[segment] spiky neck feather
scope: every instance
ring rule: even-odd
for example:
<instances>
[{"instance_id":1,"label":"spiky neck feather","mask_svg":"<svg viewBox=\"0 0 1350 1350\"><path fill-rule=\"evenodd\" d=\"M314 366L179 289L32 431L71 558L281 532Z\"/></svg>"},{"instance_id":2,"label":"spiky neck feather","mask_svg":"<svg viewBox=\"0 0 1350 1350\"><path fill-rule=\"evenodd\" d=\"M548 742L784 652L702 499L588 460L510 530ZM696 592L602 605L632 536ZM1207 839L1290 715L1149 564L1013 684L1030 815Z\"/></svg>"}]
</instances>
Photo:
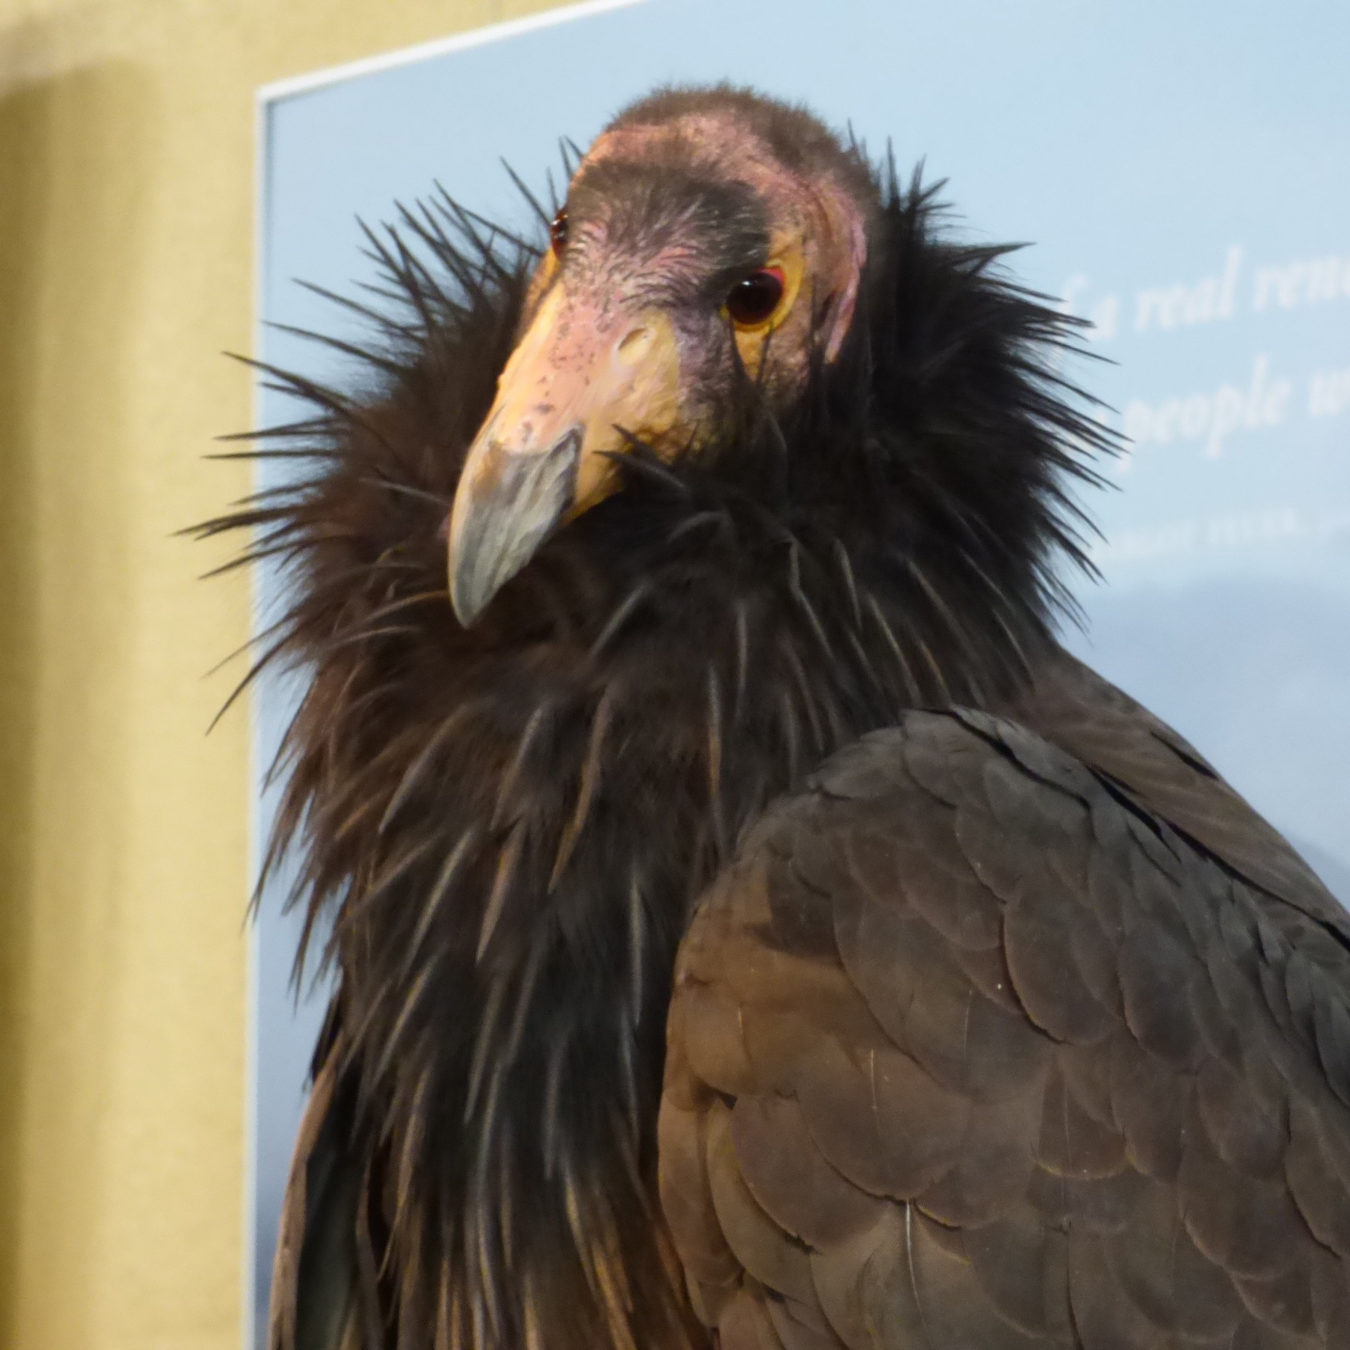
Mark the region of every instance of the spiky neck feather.
<instances>
[{"instance_id":1,"label":"spiky neck feather","mask_svg":"<svg viewBox=\"0 0 1350 1350\"><path fill-rule=\"evenodd\" d=\"M889 183L855 330L844 353L792 412L772 419L752 402L721 442L673 467L636 453L623 491L558 534L469 632L457 627L445 596L442 527L464 452L489 402L516 325L530 255L502 258L462 212L403 221L427 263L399 243L374 242L407 313L381 320L380 396L363 404L274 371L315 407L315 419L291 430L314 471L253 509L213 525L260 527L252 557L280 554L293 571L292 607L267 658L299 660L312 677L282 751L288 778L273 851L299 850L302 903L334 922L327 954L341 977L321 1067L343 1084L349 1150L364 1199L351 1217L353 1264L370 1337L432 1325L438 1346L699 1344L654 1209L654 1130L673 954L699 892L732 851L739 829L833 749L913 706L957 702L993 707L1024 679L1051 638L1057 560L1079 556L1061 483L1102 440L1046 366L1066 337L1062 320L989 272L999 251L963 249L932 237L933 195Z\"/></svg>"}]
</instances>

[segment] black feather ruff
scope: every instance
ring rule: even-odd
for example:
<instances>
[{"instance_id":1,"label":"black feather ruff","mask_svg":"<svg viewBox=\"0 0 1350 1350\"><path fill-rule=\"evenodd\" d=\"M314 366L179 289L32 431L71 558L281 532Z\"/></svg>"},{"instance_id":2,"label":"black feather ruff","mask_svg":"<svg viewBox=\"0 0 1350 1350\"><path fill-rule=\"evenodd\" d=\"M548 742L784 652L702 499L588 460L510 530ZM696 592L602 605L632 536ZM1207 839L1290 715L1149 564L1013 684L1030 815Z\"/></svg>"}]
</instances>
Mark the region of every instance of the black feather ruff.
<instances>
[{"instance_id":1,"label":"black feather ruff","mask_svg":"<svg viewBox=\"0 0 1350 1350\"><path fill-rule=\"evenodd\" d=\"M271 383L310 404L306 420L266 433L257 455L294 456L300 476L200 529L254 531L240 562L279 560L289 581L289 610L267 635L255 668L300 667L307 683L276 767L286 783L266 872L290 849L301 864L297 897L340 980L315 1072L320 1091L298 1165L278 1268L277 1345L309 1316L315 1247L301 1248L307 1214L336 1213L323 1250L348 1273L367 1345L575 1347L704 1344L656 1208L654 1138L671 970L692 905L748 823L834 749L916 705L1000 706L1040 661L1065 598L1055 568L1085 562L1067 489L1110 442L1054 370L1071 343L1071 322L998 274L1001 251L944 241L932 189L901 188L886 174L856 321L838 362L815 373L800 406L775 418L750 385L717 441L668 466L642 445L623 458L624 489L556 535L468 631L459 627L446 596L444 527L461 465L512 345L536 250L441 199L372 241L388 309L360 311L373 326L359 398L262 366Z\"/></svg>"}]
</instances>

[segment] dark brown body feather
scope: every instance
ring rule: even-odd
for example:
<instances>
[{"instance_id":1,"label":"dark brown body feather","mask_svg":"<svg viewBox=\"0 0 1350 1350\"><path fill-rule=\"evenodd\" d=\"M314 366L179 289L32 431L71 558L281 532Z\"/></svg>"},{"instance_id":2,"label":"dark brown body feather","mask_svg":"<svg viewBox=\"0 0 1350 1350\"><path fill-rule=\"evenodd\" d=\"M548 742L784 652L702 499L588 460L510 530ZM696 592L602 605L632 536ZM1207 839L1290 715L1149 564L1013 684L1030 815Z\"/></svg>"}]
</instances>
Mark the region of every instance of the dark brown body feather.
<instances>
[{"instance_id":1,"label":"dark brown body feather","mask_svg":"<svg viewBox=\"0 0 1350 1350\"><path fill-rule=\"evenodd\" d=\"M287 786L274 849L299 852L299 893L338 977L283 1226L273 1304L276 1350L405 1347L675 1347L721 1345L1134 1345L1205 1290L1232 1346L1337 1344L1339 1247L1350 1204L1306 1179L1345 1146L1343 923L1314 878L1185 745L1061 654L1052 637L1059 560L1078 556L1064 482L1104 440L1048 371L1064 322L992 274L999 250L961 249L935 238L931 196L889 185L853 335L789 417L768 418L751 388L720 442L673 469L635 451L621 492L557 534L468 631L456 623L444 589L444 522L461 463L512 344L530 253L503 259L464 216L406 218L403 239L376 245L403 305L366 361L377 391L360 401L280 375L315 411L273 447L307 461L304 478L207 529L257 526L255 557L280 557L295 593L262 661L296 662L309 681L281 757ZM1287 1343L1250 1329L1287 1324L1314 1330ZM685 943L666 1066L667 1017L680 942ZM815 787L770 809L841 749ZM1202 1271L1178 1237L1186 1227L1214 1265Z\"/></svg>"},{"instance_id":2,"label":"dark brown body feather","mask_svg":"<svg viewBox=\"0 0 1350 1350\"><path fill-rule=\"evenodd\" d=\"M832 759L807 792L772 809L697 914L678 966L660 1136L663 1194L701 1315L722 1329L721 1346L942 1348L1330 1347L1350 1344L1350 969L1344 916L1296 858L1173 738L1083 668L1066 661L1006 719L967 711L911 714ZM1228 835L1256 865L1245 872L1212 839Z\"/></svg>"}]
</instances>

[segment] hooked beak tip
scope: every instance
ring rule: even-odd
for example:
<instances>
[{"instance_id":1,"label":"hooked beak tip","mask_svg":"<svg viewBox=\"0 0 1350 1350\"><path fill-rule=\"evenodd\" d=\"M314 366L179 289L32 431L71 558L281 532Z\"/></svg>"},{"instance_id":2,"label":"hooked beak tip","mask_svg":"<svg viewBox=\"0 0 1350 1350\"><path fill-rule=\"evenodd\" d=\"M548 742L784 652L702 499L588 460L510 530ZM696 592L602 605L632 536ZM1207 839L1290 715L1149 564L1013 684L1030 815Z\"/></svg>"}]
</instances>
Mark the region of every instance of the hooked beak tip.
<instances>
[{"instance_id":1,"label":"hooked beak tip","mask_svg":"<svg viewBox=\"0 0 1350 1350\"><path fill-rule=\"evenodd\" d=\"M486 605L488 599L472 591L451 572L449 584L451 604L457 618L462 627L467 628L472 626Z\"/></svg>"},{"instance_id":2,"label":"hooked beak tip","mask_svg":"<svg viewBox=\"0 0 1350 1350\"><path fill-rule=\"evenodd\" d=\"M447 555L448 583L452 606L462 626L473 625L500 588L524 567L561 520L573 501L583 429L574 426L545 450L515 450L485 435L470 449L450 517Z\"/></svg>"}]
</instances>

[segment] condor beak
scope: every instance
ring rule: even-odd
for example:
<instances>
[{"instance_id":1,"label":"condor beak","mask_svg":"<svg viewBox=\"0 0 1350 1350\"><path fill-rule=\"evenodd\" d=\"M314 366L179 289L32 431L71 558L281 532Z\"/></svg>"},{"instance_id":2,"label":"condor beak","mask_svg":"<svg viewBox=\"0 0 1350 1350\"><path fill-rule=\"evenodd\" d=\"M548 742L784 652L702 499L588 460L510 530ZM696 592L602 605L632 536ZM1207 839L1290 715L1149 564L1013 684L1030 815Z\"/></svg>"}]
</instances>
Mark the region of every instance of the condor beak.
<instances>
[{"instance_id":1,"label":"condor beak","mask_svg":"<svg viewBox=\"0 0 1350 1350\"><path fill-rule=\"evenodd\" d=\"M631 437L660 437L674 428L679 406L679 357L674 328L663 313L650 309L634 314L569 297L560 281L551 288L503 371L494 404L468 452L451 511L448 550L448 580L453 607L463 625L470 626L504 583L521 570L556 527L598 503L614 489L616 472L611 453L626 449Z\"/></svg>"}]
</instances>

